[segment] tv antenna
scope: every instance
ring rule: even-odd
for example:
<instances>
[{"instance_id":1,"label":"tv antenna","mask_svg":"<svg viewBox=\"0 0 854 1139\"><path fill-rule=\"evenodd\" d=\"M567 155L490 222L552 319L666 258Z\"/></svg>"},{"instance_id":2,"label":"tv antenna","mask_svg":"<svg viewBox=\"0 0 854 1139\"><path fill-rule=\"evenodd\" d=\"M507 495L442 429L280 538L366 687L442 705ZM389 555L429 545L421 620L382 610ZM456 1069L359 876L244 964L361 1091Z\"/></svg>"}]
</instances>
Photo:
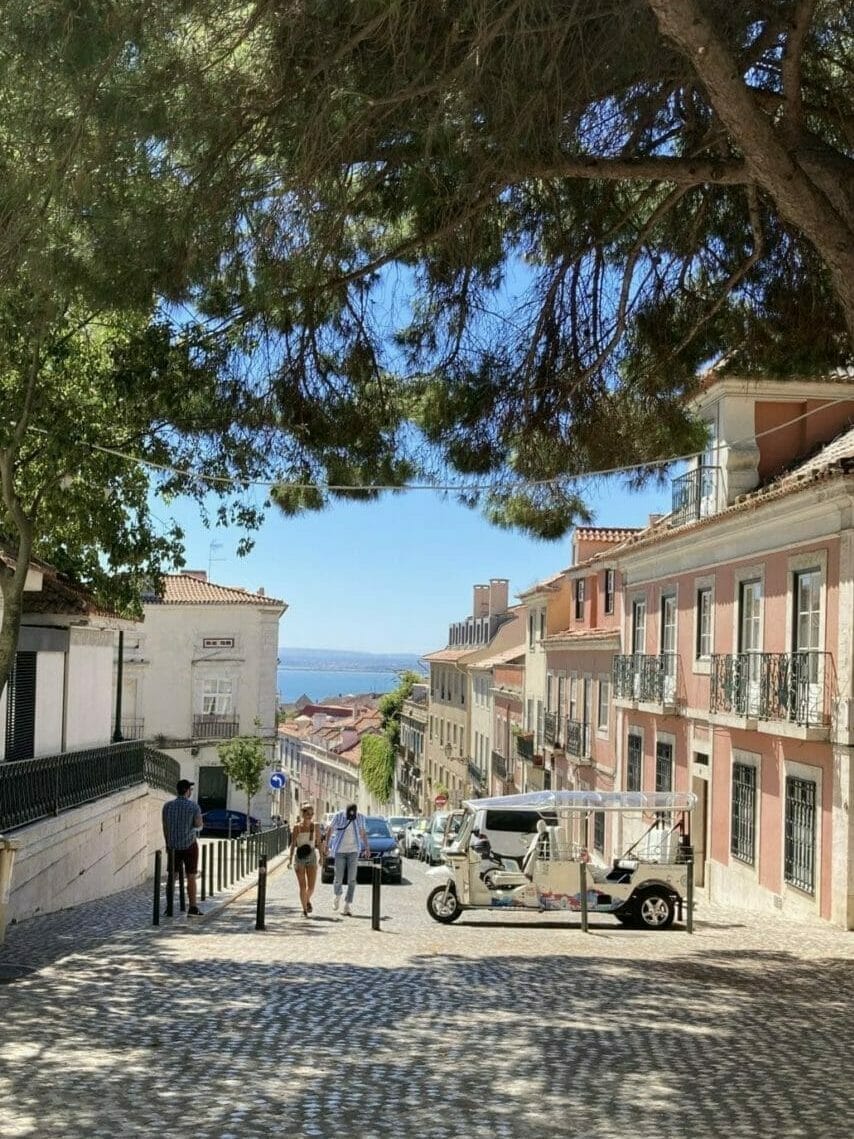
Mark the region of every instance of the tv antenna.
<instances>
[{"instance_id":1,"label":"tv antenna","mask_svg":"<svg viewBox=\"0 0 854 1139\"><path fill-rule=\"evenodd\" d=\"M223 549L223 543L215 540L210 541L209 550L208 577L209 581L211 577L211 570L213 562L223 562L227 560L223 557L214 557L214 551Z\"/></svg>"}]
</instances>

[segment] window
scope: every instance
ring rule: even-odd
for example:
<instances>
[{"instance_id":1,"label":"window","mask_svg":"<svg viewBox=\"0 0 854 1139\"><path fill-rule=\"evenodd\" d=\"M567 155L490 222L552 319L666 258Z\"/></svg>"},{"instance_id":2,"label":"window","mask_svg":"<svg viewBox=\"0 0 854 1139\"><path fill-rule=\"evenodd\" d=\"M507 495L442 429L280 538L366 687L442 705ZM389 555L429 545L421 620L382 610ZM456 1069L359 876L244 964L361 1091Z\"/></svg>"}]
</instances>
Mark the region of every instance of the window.
<instances>
[{"instance_id":1,"label":"window","mask_svg":"<svg viewBox=\"0 0 854 1139\"><path fill-rule=\"evenodd\" d=\"M232 712L232 679L217 678L205 680L203 690L203 714L211 714L224 715Z\"/></svg>"},{"instance_id":2,"label":"window","mask_svg":"<svg viewBox=\"0 0 854 1139\"><path fill-rule=\"evenodd\" d=\"M37 654L33 651L20 651L15 654L7 686L6 729L5 756L6 761L29 759L34 756L35 746Z\"/></svg>"},{"instance_id":3,"label":"window","mask_svg":"<svg viewBox=\"0 0 854 1139\"><path fill-rule=\"evenodd\" d=\"M606 730L608 726L610 697L610 683L607 678L601 677L599 681L598 692L597 721L597 725L600 730Z\"/></svg>"},{"instance_id":4,"label":"window","mask_svg":"<svg viewBox=\"0 0 854 1139\"><path fill-rule=\"evenodd\" d=\"M529 612L528 625L528 643L532 646L535 640L535 625L536 617L535 612Z\"/></svg>"},{"instance_id":5,"label":"window","mask_svg":"<svg viewBox=\"0 0 854 1139\"><path fill-rule=\"evenodd\" d=\"M797 676L799 684L799 702L802 706L806 700L809 707L799 709L800 712L818 711L819 653L821 646L821 586L822 574L817 568L794 574L794 597L793 650L800 655L794 663L793 671ZM809 686L814 686L815 690L811 694Z\"/></svg>"},{"instance_id":6,"label":"window","mask_svg":"<svg viewBox=\"0 0 854 1139\"><path fill-rule=\"evenodd\" d=\"M707 659L711 656L712 634L712 591L708 587L697 590L696 617L696 659Z\"/></svg>"},{"instance_id":7,"label":"window","mask_svg":"<svg viewBox=\"0 0 854 1139\"><path fill-rule=\"evenodd\" d=\"M611 614L614 612L615 592L615 569L606 569L604 577L605 594L604 607L605 614Z\"/></svg>"},{"instance_id":8,"label":"window","mask_svg":"<svg viewBox=\"0 0 854 1139\"><path fill-rule=\"evenodd\" d=\"M593 821L593 844L594 850L600 853L604 853L605 841L605 813L602 811L595 811Z\"/></svg>"},{"instance_id":9,"label":"window","mask_svg":"<svg viewBox=\"0 0 854 1139\"><path fill-rule=\"evenodd\" d=\"M585 590L585 581L582 577L575 581L575 616L576 620L583 620L584 616Z\"/></svg>"},{"instance_id":10,"label":"window","mask_svg":"<svg viewBox=\"0 0 854 1139\"><path fill-rule=\"evenodd\" d=\"M636 733L629 733L628 738L626 784L626 791L642 791L642 737Z\"/></svg>"},{"instance_id":11,"label":"window","mask_svg":"<svg viewBox=\"0 0 854 1139\"><path fill-rule=\"evenodd\" d=\"M578 721L578 681L576 676L571 676L569 683L569 707L568 718L572 721Z\"/></svg>"},{"instance_id":12,"label":"window","mask_svg":"<svg viewBox=\"0 0 854 1139\"><path fill-rule=\"evenodd\" d=\"M731 827L730 851L736 859L751 864L755 863L756 817L756 767L751 764L734 762L732 772Z\"/></svg>"},{"instance_id":13,"label":"window","mask_svg":"<svg viewBox=\"0 0 854 1139\"><path fill-rule=\"evenodd\" d=\"M815 893L816 802L816 783L802 778L787 776L785 786L785 819L784 874L785 882L811 894Z\"/></svg>"},{"instance_id":14,"label":"window","mask_svg":"<svg viewBox=\"0 0 854 1139\"><path fill-rule=\"evenodd\" d=\"M673 788L673 747L671 743L658 740L656 746L655 792L670 792Z\"/></svg>"},{"instance_id":15,"label":"window","mask_svg":"<svg viewBox=\"0 0 854 1139\"><path fill-rule=\"evenodd\" d=\"M639 655L645 653L645 633L646 611L646 601L642 599L634 601L632 607L632 654Z\"/></svg>"},{"instance_id":16,"label":"window","mask_svg":"<svg viewBox=\"0 0 854 1139\"><path fill-rule=\"evenodd\" d=\"M546 610L541 608L539 615L539 639L542 640L546 635Z\"/></svg>"}]
</instances>

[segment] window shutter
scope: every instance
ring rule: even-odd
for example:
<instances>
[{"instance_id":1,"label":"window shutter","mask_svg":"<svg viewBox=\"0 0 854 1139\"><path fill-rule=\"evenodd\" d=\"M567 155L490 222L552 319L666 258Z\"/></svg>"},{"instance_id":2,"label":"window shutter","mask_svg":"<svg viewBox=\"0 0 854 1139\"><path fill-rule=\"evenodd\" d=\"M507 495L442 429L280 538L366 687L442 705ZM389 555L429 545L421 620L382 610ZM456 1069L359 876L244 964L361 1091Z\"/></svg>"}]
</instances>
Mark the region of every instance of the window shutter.
<instances>
[{"instance_id":1,"label":"window shutter","mask_svg":"<svg viewBox=\"0 0 854 1139\"><path fill-rule=\"evenodd\" d=\"M9 761L32 758L34 754L36 675L36 652L18 652L16 656L7 687L7 711L5 759Z\"/></svg>"}]
</instances>

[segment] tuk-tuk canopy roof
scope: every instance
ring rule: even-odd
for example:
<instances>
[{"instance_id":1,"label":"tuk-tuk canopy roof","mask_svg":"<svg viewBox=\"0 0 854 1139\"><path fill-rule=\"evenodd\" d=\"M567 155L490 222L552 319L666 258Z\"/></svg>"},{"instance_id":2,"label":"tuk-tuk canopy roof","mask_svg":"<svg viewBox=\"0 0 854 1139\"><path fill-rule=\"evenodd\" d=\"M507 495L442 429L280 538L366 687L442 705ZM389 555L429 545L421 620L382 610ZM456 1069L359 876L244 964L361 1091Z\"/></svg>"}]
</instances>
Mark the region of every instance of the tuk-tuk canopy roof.
<instances>
[{"instance_id":1,"label":"tuk-tuk canopy roof","mask_svg":"<svg viewBox=\"0 0 854 1139\"><path fill-rule=\"evenodd\" d=\"M467 800L463 805L474 810L480 809L560 811L579 810L624 811L669 811L692 810L698 801L695 794L687 792L610 792L558 790L545 790L506 796Z\"/></svg>"}]
</instances>

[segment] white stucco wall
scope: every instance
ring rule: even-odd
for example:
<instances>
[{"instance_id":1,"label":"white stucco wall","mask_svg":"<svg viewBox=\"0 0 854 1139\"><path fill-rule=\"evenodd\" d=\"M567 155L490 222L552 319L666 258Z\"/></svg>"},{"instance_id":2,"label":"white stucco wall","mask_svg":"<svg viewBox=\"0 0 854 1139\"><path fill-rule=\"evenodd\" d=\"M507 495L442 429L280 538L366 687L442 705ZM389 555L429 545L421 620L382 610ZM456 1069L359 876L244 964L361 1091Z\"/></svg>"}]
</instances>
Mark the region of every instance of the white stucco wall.
<instances>
[{"instance_id":1,"label":"white stucco wall","mask_svg":"<svg viewBox=\"0 0 854 1139\"><path fill-rule=\"evenodd\" d=\"M36 666L36 693L34 755L38 756L58 754L62 749L63 725L63 693L65 674L65 654L60 652L40 652L37 657Z\"/></svg>"},{"instance_id":2,"label":"white stucco wall","mask_svg":"<svg viewBox=\"0 0 854 1139\"><path fill-rule=\"evenodd\" d=\"M153 852L162 846L161 809L169 794L141 785L13 832L10 837L18 847L13 866L8 912L8 921L20 921L37 914L53 912L139 885L153 876Z\"/></svg>"},{"instance_id":3,"label":"white stucco wall","mask_svg":"<svg viewBox=\"0 0 854 1139\"><path fill-rule=\"evenodd\" d=\"M104 744L111 739L114 655L116 638L115 632L71 627L68 657L67 713L66 728L66 751Z\"/></svg>"}]
</instances>

